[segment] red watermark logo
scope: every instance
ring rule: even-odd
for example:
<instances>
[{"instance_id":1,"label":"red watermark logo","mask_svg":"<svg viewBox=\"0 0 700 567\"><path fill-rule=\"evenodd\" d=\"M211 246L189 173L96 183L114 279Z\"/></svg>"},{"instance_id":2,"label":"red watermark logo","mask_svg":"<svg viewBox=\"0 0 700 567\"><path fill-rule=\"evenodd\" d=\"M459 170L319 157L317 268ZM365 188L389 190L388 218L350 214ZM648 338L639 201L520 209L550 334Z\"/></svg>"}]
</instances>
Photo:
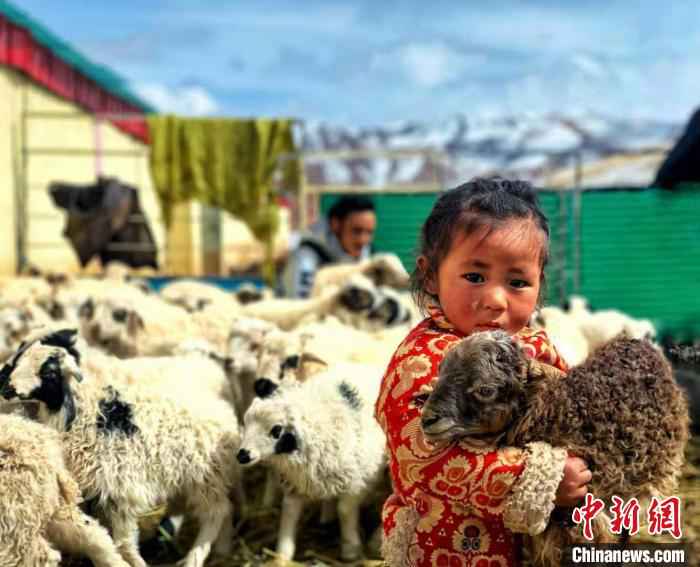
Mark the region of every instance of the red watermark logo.
<instances>
[{"instance_id":1,"label":"red watermark logo","mask_svg":"<svg viewBox=\"0 0 700 567\"><path fill-rule=\"evenodd\" d=\"M681 505L679 497L669 497L662 500L653 496L647 512L647 530L649 535L660 535L668 533L678 540L682 537L681 524ZM631 536L639 533L640 505L637 499L633 498L626 502L617 496L612 497L613 504L610 508L610 529L612 533L621 534L623 529L627 530ZM583 504L572 511L572 520L576 525L583 524L583 533L585 538L590 541L594 540L592 525L594 520L605 508L605 503L591 494L587 493Z\"/></svg>"}]
</instances>

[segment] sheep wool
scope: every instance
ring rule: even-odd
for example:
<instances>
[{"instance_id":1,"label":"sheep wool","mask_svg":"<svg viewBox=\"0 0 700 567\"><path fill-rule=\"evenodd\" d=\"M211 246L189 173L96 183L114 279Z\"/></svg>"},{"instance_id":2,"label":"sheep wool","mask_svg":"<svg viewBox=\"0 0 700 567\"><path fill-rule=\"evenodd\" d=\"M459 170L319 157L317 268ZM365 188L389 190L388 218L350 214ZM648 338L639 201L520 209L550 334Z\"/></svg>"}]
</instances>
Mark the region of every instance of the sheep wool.
<instances>
[{"instance_id":1,"label":"sheep wool","mask_svg":"<svg viewBox=\"0 0 700 567\"><path fill-rule=\"evenodd\" d=\"M202 567L214 543L220 550L231 544L226 535L231 520L232 508L229 497L239 472L235 458L240 442L236 416L231 406L216 395L204 389L196 395L169 394L161 388L130 386L119 379L111 379L112 370L109 358L92 358L77 350L75 330L64 330L28 341L1 371L3 396L40 400L38 420L61 433L66 464L86 498L97 499L99 510L110 526L114 540L123 558L133 567L147 567L137 549L138 517L166 503L178 503L195 516L200 528L193 547L182 564L186 567Z\"/></svg>"},{"instance_id":2,"label":"sheep wool","mask_svg":"<svg viewBox=\"0 0 700 567\"><path fill-rule=\"evenodd\" d=\"M0 536L0 566L12 567L58 566L62 557L58 549L88 556L96 567L128 567L127 563L121 559L114 544L106 530L80 510L81 495L78 487L65 466L59 434L54 430L17 416L0 415Z\"/></svg>"}]
</instances>

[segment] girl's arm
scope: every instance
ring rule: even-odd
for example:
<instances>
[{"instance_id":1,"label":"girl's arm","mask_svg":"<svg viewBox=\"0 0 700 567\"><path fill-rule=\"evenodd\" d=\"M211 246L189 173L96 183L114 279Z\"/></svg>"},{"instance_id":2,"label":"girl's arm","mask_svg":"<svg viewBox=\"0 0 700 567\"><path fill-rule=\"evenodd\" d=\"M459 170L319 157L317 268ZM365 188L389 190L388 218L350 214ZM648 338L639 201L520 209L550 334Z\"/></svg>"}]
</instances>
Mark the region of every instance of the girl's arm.
<instances>
[{"instance_id":1,"label":"girl's arm","mask_svg":"<svg viewBox=\"0 0 700 567\"><path fill-rule=\"evenodd\" d=\"M567 455L565 449L555 449L545 443L533 443L524 450L510 447L495 450L488 446L478 446L474 440L465 440L444 446L434 446L424 438L420 424L421 407L430 391L430 383L437 378L439 363L448 348L461 337L450 334L423 330L408 337L394 355L384 378L376 408L376 415L386 434L397 491L407 499L449 500L454 506L470 506L490 514L503 514L506 525L515 531L540 532L546 525L554 505L558 487L564 477Z\"/></svg>"}]
</instances>

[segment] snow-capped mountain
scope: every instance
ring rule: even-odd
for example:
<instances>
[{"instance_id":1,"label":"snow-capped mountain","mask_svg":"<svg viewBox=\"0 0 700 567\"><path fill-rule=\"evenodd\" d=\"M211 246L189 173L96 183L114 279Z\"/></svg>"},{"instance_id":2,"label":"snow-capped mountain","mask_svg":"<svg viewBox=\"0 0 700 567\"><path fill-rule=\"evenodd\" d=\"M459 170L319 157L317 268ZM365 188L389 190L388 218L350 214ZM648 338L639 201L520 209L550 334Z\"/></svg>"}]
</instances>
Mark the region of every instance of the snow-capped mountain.
<instances>
[{"instance_id":1,"label":"snow-capped mountain","mask_svg":"<svg viewBox=\"0 0 700 567\"><path fill-rule=\"evenodd\" d=\"M579 163L583 166L604 161L611 156L636 156L654 153L660 157L655 160L646 160L643 172L619 179L607 172L604 183L630 184L647 184L653 179L656 165L683 130L682 124L605 117L597 114L581 114L570 116L556 115L505 117L472 119L459 114L439 124L430 125L416 122L405 122L370 128L351 128L319 123L307 123L302 127L301 140L306 156L307 175L310 183L324 185L361 185L378 188L439 184L443 186L479 175L497 174L520 177L545 186L552 176Z\"/></svg>"}]
</instances>

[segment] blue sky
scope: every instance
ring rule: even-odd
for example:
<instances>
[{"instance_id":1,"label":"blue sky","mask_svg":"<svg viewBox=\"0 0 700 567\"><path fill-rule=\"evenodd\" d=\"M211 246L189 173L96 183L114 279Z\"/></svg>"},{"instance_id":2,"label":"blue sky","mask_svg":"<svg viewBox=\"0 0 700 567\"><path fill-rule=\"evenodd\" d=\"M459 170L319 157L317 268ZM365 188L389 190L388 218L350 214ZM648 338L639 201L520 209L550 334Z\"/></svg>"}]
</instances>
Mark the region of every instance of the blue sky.
<instances>
[{"instance_id":1,"label":"blue sky","mask_svg":"<svg viewBox=\"0 0 700 567\"><path fill-rule=\"evenodd\" d=\"M401 120L440 120L458 112L473 116L552 112L571 113L592 110L610 115L684 121L700 99L700 1L602 0L405 1L263 0L248 1L195 0L94 0L15 0L17 5L94 61L107 65L130 81L133 90L162 110L183 114L243 116L287 116L359 126L389 123Z\"/></svg>"}]
</instances>

